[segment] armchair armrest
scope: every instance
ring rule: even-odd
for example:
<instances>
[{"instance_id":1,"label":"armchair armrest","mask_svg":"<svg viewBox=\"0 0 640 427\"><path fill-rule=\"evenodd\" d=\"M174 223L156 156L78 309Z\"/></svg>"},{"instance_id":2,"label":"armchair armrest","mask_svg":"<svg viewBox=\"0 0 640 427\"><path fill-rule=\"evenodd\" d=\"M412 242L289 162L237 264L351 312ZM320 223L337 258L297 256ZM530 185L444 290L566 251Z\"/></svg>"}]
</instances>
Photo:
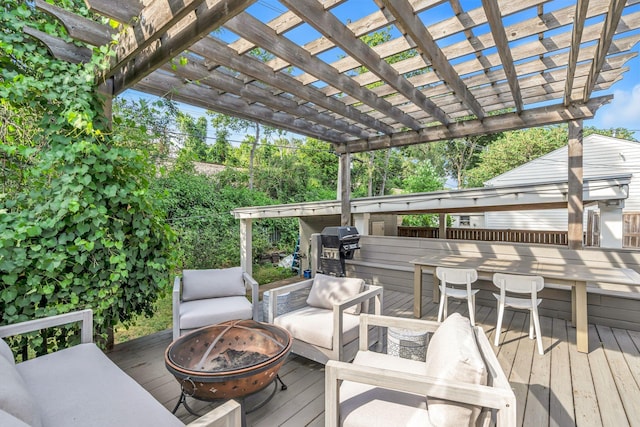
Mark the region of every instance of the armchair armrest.
<instances>
[{"instance_id":1,"label":"armchair armrest","mask_svg":"<svg viewBox=\"0 0 640 427\"><path fill-rule=\"evenodd\" d=\"M269 290L270 299L269 304L267 308L267 317L266 321L273 324L273 321L277 315L278 311L277 301L279 296L284 294L307 289L310 290L313 283L313 279L303 280L303 281L283 286Z\"/></svg>"},{"instance_id":2,"label":"armchair armrest","mask_svg":"<svg viewBox=\"0 0 640 427\"><path fill-rule=\"evenodd\" d=\"M345 309L353 306L359 303L364 303L370 299L374 299L374 311L376 315L380 315L382 311L382 303L383 289L381 286L369 285L367 289L353 297L347 299L338 304L334 304L333 311L333 348L339 348L339 360L343 360L343 334L341 333L343 329L343 314ZM362 331L360 331L360 349L367 349L369 345L368 330L366 334L362 335ZM381 329L379 329L378 343L381 343L382 335Z\"/></svg>"},{"instance_id":3,"label":"armchair armrest","mask_svg":"<svg viewBox=\"0 0 640 427\"><path fill-rule=\"evenodd\" d=\"M253 277L246 272L243 272L243 279L245 284L245 288L251 291L252 307L253 312L252 317L256 321L258 317L258 307L259 297L258 288L259 284Z\"/></svg>"},{"instance_id":4,"label":"armchair armrest","mask_svg":"<svg viewBox=\"0 0 640 427\"><path fill-rule=\"evenodd\" d=\"M81 334L81 343L89 343L93 342L93 316L91 308L78 311L27 321L0 327L0 338L23 334L36 331L47 328L65 325L71 323L80 322Z\"/></svg>"},{"instance_id":5,"label":"armchair armrest","mask_svg":"<svg viewBox=\"0 0 640 427\"><path fill-rule=\"evenodd\" d=\"M417 376L412 373L376 368L331 360L326 365L325 388L325 403L327 426L339 426L339 388L341 381L345 380L401 391L412 393L490 408L512 413L513 417L498 417L498 421L504 421L504 425L515 426L515 399L512 391L488 386L477 385L453 381L444 381L438 378L427 376Z\"/></svg>"},{"instance_id":6,"label":"armchair armrest","mask_svg":"<svg viewBox=\"0 0 640 427\"><path fill-rule=\"evenodd\" d=\"M206 414L188 424L186 427L241 427L241 419L242 413L240 404L234 400L230 400L215 408Z\"/></svg>"},{"instance_id":7,"label":"armchair armrest","mask_svg":"<svg viewBox=\"0 0 640 427\"><path fill-rule=\"evenodd\" d=\"M174 284L172 294L172 303L173 325L173 340L175 341L180 335L180 325L179 321L180 317L180 306L181 298L180 294L181 290L181 276L176 276L174 280Z\"/></svg>"}]
</instances>

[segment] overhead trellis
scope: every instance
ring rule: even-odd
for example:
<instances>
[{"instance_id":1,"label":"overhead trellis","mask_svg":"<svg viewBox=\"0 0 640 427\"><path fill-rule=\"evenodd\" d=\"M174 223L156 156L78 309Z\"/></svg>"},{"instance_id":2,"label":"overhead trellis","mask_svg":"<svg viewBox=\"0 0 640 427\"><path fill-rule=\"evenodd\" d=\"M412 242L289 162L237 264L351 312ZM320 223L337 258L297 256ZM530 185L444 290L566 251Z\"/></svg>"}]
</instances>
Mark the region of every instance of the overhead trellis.
<instances>
[{"instance_id":1,"label":"overhead trellis","mask_svg":"<svg viewBox=\"0 0 640 427\"><path fill-rule=\"evenodd\" d=\"M633 50L640 38L640 0L473 0L284 0L276 1L229 0L84 0L92 11L123 24L116 30L39 0L35 0L36 7L60 19L73 39L98 46L110 40L114 31L119 33L117 54L104 78L112 79L113 96L131 88L332 142L338 152L357 152L592 118L599 107L610 101L611 95L593 96L610 88L629 69L624 65L638 53ZM82 61L90 52L33 30L28 33L44 41L55 55L70 61ZM360 37L388 28L390 40L372 47ZM342 18L344 4L351 2L372 13L350 19ZM320 36L299 43L297 31L304 25ZM260 18L266 6L278 15L267 21ZM403 59L395 62L384 60L404 53ZM255 55L256 47L267 55ZM432 16L445 16L435 23Z\"/></svg>"}]
</instances>

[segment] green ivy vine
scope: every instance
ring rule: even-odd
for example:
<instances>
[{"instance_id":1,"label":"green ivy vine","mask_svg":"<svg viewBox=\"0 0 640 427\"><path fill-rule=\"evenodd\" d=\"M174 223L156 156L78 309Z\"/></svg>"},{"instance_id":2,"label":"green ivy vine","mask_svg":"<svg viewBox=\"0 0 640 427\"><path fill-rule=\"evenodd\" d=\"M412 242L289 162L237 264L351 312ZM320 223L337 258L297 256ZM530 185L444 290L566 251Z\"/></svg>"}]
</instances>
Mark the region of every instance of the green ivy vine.
<instances>
[{"instance_id":1,"label":"green ivy vine","mask_svg":"<svg viewBox=\"0 0 640 427\"><path fill-rule=\"evenodd\" d=\"M103 113L103 100L97 93L98 75L112 54L111 46L94 47L91 62L84 64L71 64L54 59L41 43L25 35L21 29L27 25L70 41L61 25L23 1L6 0L0 8L0 136L0 159L2 171L0 197L0 324L8 324L85 308L94 309L94 322L97 332L103 334L119 321L126 321L136 314L151 314L158 296L167 289L173 262L171 252L174 236L156 202L149 195L149 180L156 172L146 153L112 139ZM32 338L31 346L40 351L45 347L63 345L70 339L63 331L48 341L40 337ZM58 3L90 17L82 0L67 0Z\"/></svg>"}]
</instances>

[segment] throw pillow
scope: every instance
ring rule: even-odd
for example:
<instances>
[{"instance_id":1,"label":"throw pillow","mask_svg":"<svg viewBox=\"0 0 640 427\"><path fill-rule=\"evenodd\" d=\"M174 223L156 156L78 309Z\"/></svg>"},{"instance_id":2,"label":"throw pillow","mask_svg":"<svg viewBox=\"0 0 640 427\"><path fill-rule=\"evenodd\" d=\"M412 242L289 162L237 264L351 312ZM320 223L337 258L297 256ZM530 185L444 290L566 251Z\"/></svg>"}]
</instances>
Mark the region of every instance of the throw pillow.
<instances>
[{"instance_id":1,"label":"throw pillow","mask_svg":"<svg viewBox=\"0 0 640 427\"><path fill-rule=\"evenodd\" d=\"M184 270L182 280L182 300L187 301L222 297L233 296L246 296L246 290L243 278L243 272L241 267L232 267L234 268L220 269L190 270Z\"/></svg>"},{"instance_id":2,"label":"throw pillow","mask_svg":"<svg viewBox=\"0 0 640 427\"><path fill-rule=\"evenodd\" d=\"M0 409L6 412L30 426L35 427L41 427L42 423L38 405L28 390L24 380L15 367L15 365L4 357L0 357L0 395Z\"/></svg>"},{"instance_id":3,"label":"throw pillow","mask_svg":"<svg viewBox=\"0 0 640 427\"><path fill-rule=\"evenodd\" d=\"M480 385L487 385L487 370L483 359L478 348L474 332L469 320L458 313L454 313L443 322L432 336L427 349L426 362L426 375L439 378L447 382L454 381ZM427 397L428 412L432 424L441 427L447 427L474 426L482 408L472 405L464 404L446 400Z\"/></svg>"},{"instance_id":4,"label":"throw pillow","mask_svg":"<svg viewBox=\"0 0 640 427\"><path fill-rule=\"evenodd\" d=\"M306 303L310 306L332 310L334 304L340 303L349 298L353 297L362 292L364 285L364 280L357 278L335 277L322 274L316 274ZM360 304L345 309L345 313L354 314L359 314L360 310Z\"/></svg>"}]
</instances>

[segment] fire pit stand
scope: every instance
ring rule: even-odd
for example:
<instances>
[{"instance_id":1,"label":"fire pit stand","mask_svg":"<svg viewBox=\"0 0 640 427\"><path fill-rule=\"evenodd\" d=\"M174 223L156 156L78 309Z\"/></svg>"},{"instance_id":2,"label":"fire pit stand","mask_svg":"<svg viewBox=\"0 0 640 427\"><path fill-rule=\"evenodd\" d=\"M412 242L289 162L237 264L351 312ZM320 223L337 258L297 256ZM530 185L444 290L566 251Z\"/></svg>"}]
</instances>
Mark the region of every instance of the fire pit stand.
<instances>
[{"instance_id":1,"label":"fire pit stand","mask_svg":"<svg viewBox=\"0 0 640 427\"><path fill-rule=\"evenodd\" d=\"M287 330L272 324L258 322L251 320L235 320L202 328L181 337L169 345L165 353L165 365L180 384L181 395L173 411L175 413L181 404L193 415L199 415L187 404L187 397L210 402L235 398L239 400L242 406L243 425L245 425L245 414L264 406L274 395L280 382L282 391L287 388L277 373L290 352L293 340ZM245 400L268 387L273 382L274 388L266 398L249 409L245 409Z\"/></svg>"}]
</instances>

